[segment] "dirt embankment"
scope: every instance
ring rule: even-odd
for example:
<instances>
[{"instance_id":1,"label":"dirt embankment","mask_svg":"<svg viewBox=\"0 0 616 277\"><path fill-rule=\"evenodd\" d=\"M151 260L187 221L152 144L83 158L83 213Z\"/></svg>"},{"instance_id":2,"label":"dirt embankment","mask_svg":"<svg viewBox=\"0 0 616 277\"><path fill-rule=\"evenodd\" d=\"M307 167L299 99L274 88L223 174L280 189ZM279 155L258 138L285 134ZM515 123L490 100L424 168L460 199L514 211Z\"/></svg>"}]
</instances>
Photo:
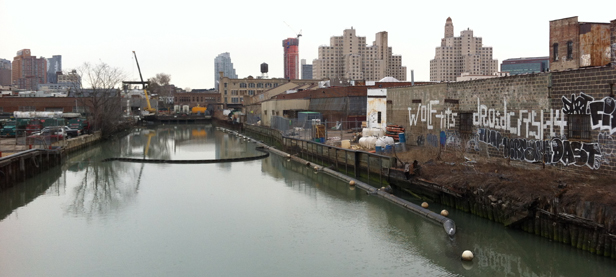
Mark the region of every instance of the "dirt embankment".
<instances>
[{"instance_id":1,"label":"dirt embankment","mask_svg":"<svg viewBox=\"0 0 616 277\"><path fill-rule=\"evenodd\" d=\"M406 152L396 154L401 161L412 163L416 159L421 166L420 177L435 183L448 186L466 194L481 192L493 199L498 199L499 203L505 202L516 203L516 206L527 208L534 207L545 210L554 214L564 213L588 220L604 226L612 234L616 229L616 181L612 176L594 175L589 169L587 174L576 174L557 166L516 162L504 160L500 162L489 161L479 156L453 152L440 152L436 149L426 151L426 148L413 148Z\"/></svg>"}]
</instances>

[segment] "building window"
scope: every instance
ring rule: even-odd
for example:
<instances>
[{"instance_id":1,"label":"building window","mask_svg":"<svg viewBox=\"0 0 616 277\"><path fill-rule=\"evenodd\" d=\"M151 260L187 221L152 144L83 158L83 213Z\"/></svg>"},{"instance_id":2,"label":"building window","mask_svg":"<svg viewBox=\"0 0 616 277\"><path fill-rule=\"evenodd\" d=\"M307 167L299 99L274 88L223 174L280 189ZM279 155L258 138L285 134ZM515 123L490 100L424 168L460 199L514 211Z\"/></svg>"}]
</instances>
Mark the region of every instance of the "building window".
<instances>
[{"instance_id":1,"label":"building window","mask_svg":"<svg viewBox=\"0 0 616 277\"><path fill-rule=\"evenodd\" d=\"M569 60L573 59L573 43L572 41L568 41L567 44L567 59Z\"/></svg>"},{"instance_id":2,"label":"building window","mask_svg":"<svg viewBox=\"0 0 616 277\"><path fill-rule=\"evenodd\" d=\"M50 112L63 112L63 108L59 107L47 107L46 106L45 111Z\"/></svg>"},{"instance_id":3,"label":"building window","mask_svg":"<svg viewBox=\"0 0 616 277\"><path fill-rule=\"evenodd\" d=\"M247 84L245 83L240 83L240 88L246 88L247 86Z\"/></svg>"},{"instance_id":4,"label":"building window","mask_svg":"<svg viewBox=\"0 0 616 277\"><path fill-rule=\"evenodd\" d=\"M587 114L568 114L568 120L567 124L568 128L568 134L567 138L570 139L591 140L591 126L590 121Z\"/></svg>"},{"instance_id":5,"label":"building window","mask_svg":"<svg viewBox=\"0 0 616 277\"><path fill-rule=\"evenodd\" d=\"M377 114L377 123L379 123L380 125L381 121L381 113L380 110Z\"/></svg>"},{"instance_id":6,"label":"building window","mask_svg":"<svg viewBox=\"0 0 616 277\"><path fill-rule=\"evenodd\" d=\"M558 43L554 43L553 46L553 61L558 61Z\"/></svg>"},{"instance_id":7,"label":"building window","mask_svg":"<svg viewBox=\"0 0 616 277\"><path fill-rule=\"evenodd\" d=\"M35 107L33 106L19 106L19 111L36 111Z\"/></svg>"},{"instance_id":8,"label":"building window","mask_svg":"<svg viewBox=\"0 0 616 277\"><path fill-rule=\"evenodd\" d=\"M460 134L470 134L472 133L473 119L473 113L467 112L460 112L459 115L460 121L459 126L459 130Z\"/></svg>"}]
</instances>

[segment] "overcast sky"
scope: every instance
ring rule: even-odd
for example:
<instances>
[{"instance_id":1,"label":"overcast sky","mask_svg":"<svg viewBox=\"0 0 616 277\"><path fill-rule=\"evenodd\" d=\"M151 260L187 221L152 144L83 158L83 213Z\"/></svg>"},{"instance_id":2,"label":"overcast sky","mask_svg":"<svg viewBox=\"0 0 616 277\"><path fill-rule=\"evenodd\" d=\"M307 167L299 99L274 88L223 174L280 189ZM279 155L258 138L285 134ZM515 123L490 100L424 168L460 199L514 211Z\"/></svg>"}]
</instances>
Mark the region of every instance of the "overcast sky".
<instances>
[{"instance_id":1,"label":"overcast sky","mask_svg":"<svg viewBox=\"0 0 616 277\"><path fill-rule=\"evenodd\" d=\"M549 21L574 16L585 22L607 22L616 19L616 4L613 0L597 1L327 1L203 1L183 0L165 1L109 0L96 2L79 0L0 0L0 57L12 61L18 50L28 48L33 55L49 58L53 55L62 55L63 70L75 68L86 62L96 63L101 61L124 70L130 80L140 79L131 51L136 50L144 77L149 78L158 73L170 73L172 83L181 88L214 88L214 58L220 53L229 52L239 78L260 75L260 63L269 63L269 77L283 77L283 38L294 37L301 29L300 58L310 63L317 57L319 45L329 45L330 36L341 36L344 29L354 27L358 36L364 36L371 46L377 32L387 31L394 54L402 55L402 64L408 68L407 76L410 81L410 70L414 69L416 81L429 81L429 61L434 58L435 50L444 34L444 27L447 16L453 19L455 37L464 29L471 28L475 36L482 37L484 45L493 47L494 58L501 62L507 58L549 56Z\"/></svg>"}]
</instances>

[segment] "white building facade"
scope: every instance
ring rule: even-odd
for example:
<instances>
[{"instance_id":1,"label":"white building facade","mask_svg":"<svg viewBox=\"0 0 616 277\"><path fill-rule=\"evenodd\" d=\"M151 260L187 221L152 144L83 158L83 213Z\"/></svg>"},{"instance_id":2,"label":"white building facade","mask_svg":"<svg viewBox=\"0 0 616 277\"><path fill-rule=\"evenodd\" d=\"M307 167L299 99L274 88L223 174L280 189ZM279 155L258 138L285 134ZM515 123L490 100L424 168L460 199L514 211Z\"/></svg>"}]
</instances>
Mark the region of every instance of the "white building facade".
<instances>
[{"instance_id":1,"label":"white building facade","mask_svg":"<svg viewBox=\"0 0 616 277\"><path fill-rule=\"evenodd\" d=\"M320 46L318 52L318 59L313 60L313 79L363 80L370 81L380 80L385 77L390 76L402 81L406 81L406 67L402 66L402 56L392 54L392 48L388 46L388 33L384 31L376 34L376 39L371 46L367 46L365 37L357 37L355 29L345 29L342 36L336 36L330 37L330 46Z\"/></svg>"},{"instance_id":2,"label":"white building facade","mask_svg":"<svg viewBox=\"0 0 616 277\"><path fill-rule=\"evenodd\" d=\"M469 29L462 31L460 37L454 37L454 28L451 18L447 18L445 26L445 36L441 41L441 46L436 48L435 58L430 61L430 81L454 81L464 73L475 75L491 75L498 71L498 60L492 59L493 55L492 47L485 47L483 46L481 37L474 37L473 31Z\"/></svg>"}]
</instances>

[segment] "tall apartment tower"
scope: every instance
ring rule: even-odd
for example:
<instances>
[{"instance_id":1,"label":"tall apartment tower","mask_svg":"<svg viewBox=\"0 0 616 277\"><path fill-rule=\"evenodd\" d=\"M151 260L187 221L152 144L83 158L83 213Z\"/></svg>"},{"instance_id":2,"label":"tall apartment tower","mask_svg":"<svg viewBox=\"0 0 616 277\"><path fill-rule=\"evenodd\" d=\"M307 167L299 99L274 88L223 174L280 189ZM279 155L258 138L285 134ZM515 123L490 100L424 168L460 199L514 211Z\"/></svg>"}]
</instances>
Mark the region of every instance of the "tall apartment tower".
<instances>
[{"instance_id":1,"label":"tall apartment tower","mask_svg":"<svg viewBox=\"0 0 616 277\"><path fill-rule=\"evenodd\" d=\"M318 59L313 60L313 79L320 79L361 80L377 81L385 77L393 77L401 81L406 81L406 67L402 66L401 62L402 56L392 54L392 49L388 44L388 33L384 31L376 34L376 38L372 46L367 46L365 37L360 37L356 36L356 30L352 28L344 30L343 36L336 36L330 37L330 46L319 46Z\"/></svg>"},{"instance_id":2,"label":"tall apartment tower","mask_svg":"<svg viewBox=\"0 0 616 277\"><path fill-rule=\"evenodd\" d=\"M36 58L36 56L31 56L30 49L22 49L17 52L17 56L14 59L12 65L12 82L16 85L18 89L33 90L37 90L39 84L43 84L47 83L47 60L44 58Z\"/></svg>"},{"instance_id":3,"label":"tall apartment tower","mask_svg":"<svg viewBox=\"0 0 616 277\"><path fill-rule=\"evenodd\" d=\"M300 79L313 79L312 76L313 73L312 66L311 64L306 64L306 60L305 59L301 59L301 65L302 71L301 69L302 78Z\"/></svg>"},{"instance_id":4,"label":"tall apartment tower","mask_svg":"<svg viewBox=\"0 0 616 277\"><path fill-rule=\"evenodd\" d=\"M0 86L8 86L12 85L11 66L11 61L4 59L0 59Z\"/></svg>"},{"instance_id":5,"label":"tall apartment tower","mask_svg":"<svg viewBox=\"0 0 616 277\"><path fill-rule=\"evenodd\" d=\"M57 82L57 74L62 72L62 56L60 55L53 55L52 58L47 59L47 82L50 83L56 84Z\"/></svg>"},{"instance_id":6,"label":"tall apartment tower","mask_svg":"<svg viewBox=\"0 0 616 277\"><path fill-rule=\"evenodd\" d=\"M288 38L282 41L284 52L284 79L299 79L299 38Z\"/></svg>"},{"instance_id":7,"label":"tall apartment tower","mask_svg":"<svg viewBox=\"0 0 616 277\"><path fill-rule=\"evenodd\" d=\"M233 67L233 63L231 62L230 53L226 52L218 55L215 59L215 88L218 92L220 76L219 72L223 72L223 76L227 77L231 79L238 79L235 69Z\"/></svg>"},{"instance_id":8,"label":"tall apartment tower","mask_svg":"<svg viewBox=\"0 0 616 277\"><path fill-rule=\"evenodd\" d=\"M447 18L445 26L445 36L441 41L441 46L436 48L435 58L430 61L430 81L456 81L456 77L460 77L462 73L468 73L474 75L491 75L498 71L498 60L492 58L493 56L492 47L483 47L482 42L482 37L473 37L473 31L469 29L462 31L460 37L454 37L454 28L451 18Z\"/></svg>"}]
</instances>

